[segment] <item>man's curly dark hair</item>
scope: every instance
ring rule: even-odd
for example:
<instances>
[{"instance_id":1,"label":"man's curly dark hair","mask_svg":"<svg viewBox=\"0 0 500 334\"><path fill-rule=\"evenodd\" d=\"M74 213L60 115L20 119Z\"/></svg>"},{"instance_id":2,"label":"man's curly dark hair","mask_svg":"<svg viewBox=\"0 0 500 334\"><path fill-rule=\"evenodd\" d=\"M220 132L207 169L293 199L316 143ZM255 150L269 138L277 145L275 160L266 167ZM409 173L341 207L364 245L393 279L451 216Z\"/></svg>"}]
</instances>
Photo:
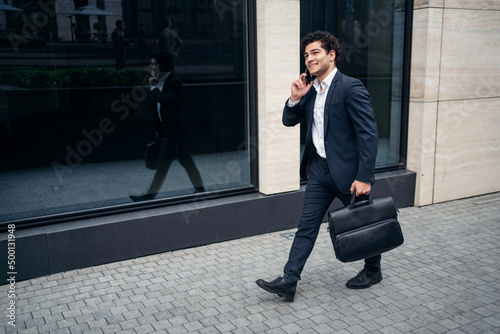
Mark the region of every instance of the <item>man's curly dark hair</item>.
<instances>
[{"instance_id":1,"label":"man's curly dark hair","mask_svg":"<svg viewBox=\"0 0 500 334\"><path fill-rule=\"evenodd\" d=\"M338 63L340 61L342 52L339 41L335 36L328 32L324 31L318 31L306 34L301 41L301 49L303 53L308 45L314 42L319 41L321 42L321 46L325 49L327 54L332 50L334 50L336 55L335 59L335 63Z\"/></svg>"},{"instance_id":2,"label":"man's curly dark hair","mask_svg":"<svg viewBox=\"0 0 500 334\"><path fill-rule=\"evenodd\" d=\"M174 58L172 54L168 52L162 51L156 51L152 56L152 58L156 60L160 67L160 71L164 72L168 72L174 69Z\"/></svg>"}]
</instances>

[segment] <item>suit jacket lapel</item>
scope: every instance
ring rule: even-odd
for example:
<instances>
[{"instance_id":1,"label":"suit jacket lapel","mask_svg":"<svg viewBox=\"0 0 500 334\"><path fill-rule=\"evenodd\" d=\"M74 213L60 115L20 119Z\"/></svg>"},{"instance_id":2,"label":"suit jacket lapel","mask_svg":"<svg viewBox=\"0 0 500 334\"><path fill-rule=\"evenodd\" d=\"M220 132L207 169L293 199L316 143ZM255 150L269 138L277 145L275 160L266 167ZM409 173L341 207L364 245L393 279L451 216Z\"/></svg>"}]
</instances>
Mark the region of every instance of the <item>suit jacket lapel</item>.
<instances>
[{"instance_id":1,"label":"suit jacket lapel","mask_svg":"<svg viewBox=\"0 0 500 334\"><path fill-rule=\"evenodd\" d=\"M163 85L162 92L167 92L167 90L169 86L172 81L173 75L171 72L166 79Z\"/></svg>"},{"instance_id":2,"label":"suit jacket lapel","mask_svg":"<svg viewBox=\"0 0 500 334\"><path fill-rule=\"evenodd\" d=\"M312 143L312 126L313 120L314 106L315 100L317 93L313 86L310 88L314 91L307 93L310 94L309 99L305 105L307 109L306 110L306 121L307 127L306 142L306 144L309 139Z\"/></svg>"},{"instance_id":3,"label":"suit jacket lapel","mask_svg":"<svg viewBox=\"0 0 500 334\"><path fill-rule=\"evenodd\" d=\"M326 132L328 127L328 123L330 110L326 108L328 107L327 106L331 104L331 101L333 97L335 89L339 80L342 75L338 69L337 72L334 77L331 83L325 103L324 114L324 136L326 136Z\"/></svg>"}]
</instances>

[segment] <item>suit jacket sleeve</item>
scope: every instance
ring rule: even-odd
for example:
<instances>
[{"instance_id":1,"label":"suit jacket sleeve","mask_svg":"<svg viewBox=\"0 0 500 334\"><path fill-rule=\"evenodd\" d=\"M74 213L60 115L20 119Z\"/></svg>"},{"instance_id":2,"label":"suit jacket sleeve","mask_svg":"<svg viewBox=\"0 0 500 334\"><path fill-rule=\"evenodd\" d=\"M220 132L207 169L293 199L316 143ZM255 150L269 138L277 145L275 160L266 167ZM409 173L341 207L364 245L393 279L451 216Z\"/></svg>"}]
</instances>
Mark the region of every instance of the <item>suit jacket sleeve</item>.
<instances>
[{"instance_id":1,"label":"suit jacket sleeve","mask_svg":"<svg viewBox=\"0 0 500 334\"><path fill-rule=\"evenodd\" d=\"M377 127L369 95L366 89L360 81L356 79L352 84L349 91L346 96L346 103L347 111L351 119L359 149L359 160L356 180L369 183L374 183L374 173L376 158L378 147L378 138Z\"/></svg>"},{"instance_id":2,"label":"suit jacket sleeve","mask_svg":"<svg viewBox=\"0 0 500 334\"><path fill-rule=\"evenodd\" d=\"M282 121L283 125L290 127L302 122L306 122L305 109L305 105L310 96L311 90L315 89L311 89L300 101L298 104L293 107L288 107L288 100L286 101L285 106L283 112Z\"/></svg>"}]
</instances>

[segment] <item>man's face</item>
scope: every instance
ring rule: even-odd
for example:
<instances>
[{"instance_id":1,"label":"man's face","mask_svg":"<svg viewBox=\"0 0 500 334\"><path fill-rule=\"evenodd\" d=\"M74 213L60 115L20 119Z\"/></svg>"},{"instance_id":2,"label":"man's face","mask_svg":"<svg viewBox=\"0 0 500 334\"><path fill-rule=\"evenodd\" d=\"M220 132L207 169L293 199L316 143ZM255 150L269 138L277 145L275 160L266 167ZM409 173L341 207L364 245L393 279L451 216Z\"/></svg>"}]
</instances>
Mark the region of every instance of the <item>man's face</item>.
<instances>
[{"instance_id":1,"label":"man's face","mask_svg":"<svg viewBox=\"0 0 500 334\"><path fill-rule=\"evenodd\" d=\"M152 58L151 61L150 66L152 75L155 77L158 77L160 71L160 67L156 59Z\"/></svg>"},{"instance_id":2,"label":"man's face","mask_svg":"<svg viewBox=\"0 0 500 334\"><path fill-rule=\"evenodd\" d=\"M316 41L307 45L304 52L305 64L309 71L311 75L318 77L319 81L325 78L335 66L334 59L335 61L335 53L333 50L327 54L325 49L321 46L321 41Z\"/></svg>"}]
</instances>

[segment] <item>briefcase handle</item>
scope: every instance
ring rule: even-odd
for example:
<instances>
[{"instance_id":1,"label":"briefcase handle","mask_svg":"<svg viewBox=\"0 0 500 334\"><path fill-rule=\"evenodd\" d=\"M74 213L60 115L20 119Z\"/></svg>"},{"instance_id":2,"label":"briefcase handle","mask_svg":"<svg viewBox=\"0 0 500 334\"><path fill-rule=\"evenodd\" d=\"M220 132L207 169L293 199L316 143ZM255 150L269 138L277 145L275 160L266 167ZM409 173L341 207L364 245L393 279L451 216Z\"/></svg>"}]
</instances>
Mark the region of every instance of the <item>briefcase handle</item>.
<instances>
[{"instance_id":1,"label":"briefcase handle","mask_svg":"<svg viewBox=\"0 0 500 334\"><path fill-rule=\"evenodd\" d=\"M350 210L355 209L353 208L359 207L364 205L368 205L372 203L371 195L371 191L368 195L368 200L362 200L357 202L355 201L356 197L356 190L354 190L352 195L349 207Z\"/></svg>"}]
</instances>

